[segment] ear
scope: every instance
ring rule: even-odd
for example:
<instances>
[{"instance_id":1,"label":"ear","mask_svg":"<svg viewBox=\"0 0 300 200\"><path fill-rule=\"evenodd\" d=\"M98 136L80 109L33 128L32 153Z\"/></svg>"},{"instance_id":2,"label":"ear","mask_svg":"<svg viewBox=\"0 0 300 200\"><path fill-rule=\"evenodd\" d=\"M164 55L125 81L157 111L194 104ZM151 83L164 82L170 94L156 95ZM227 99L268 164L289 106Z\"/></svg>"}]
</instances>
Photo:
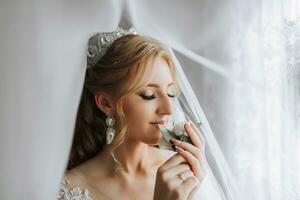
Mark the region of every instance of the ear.
<instances>
[{"instance_id":1,"label":"ear","mask_svg":"<svg viewBox=\"0 0 300 200\"><path fill-rule=\"evenodd\" d=\"M98 108L102 110L107 116L112 116L114 112L113 102L111 98L110 97L106 95L101 95L103 94L99 95L100 94L96 95L95 96L95 102Z\"/></svg>"}]
</instances>

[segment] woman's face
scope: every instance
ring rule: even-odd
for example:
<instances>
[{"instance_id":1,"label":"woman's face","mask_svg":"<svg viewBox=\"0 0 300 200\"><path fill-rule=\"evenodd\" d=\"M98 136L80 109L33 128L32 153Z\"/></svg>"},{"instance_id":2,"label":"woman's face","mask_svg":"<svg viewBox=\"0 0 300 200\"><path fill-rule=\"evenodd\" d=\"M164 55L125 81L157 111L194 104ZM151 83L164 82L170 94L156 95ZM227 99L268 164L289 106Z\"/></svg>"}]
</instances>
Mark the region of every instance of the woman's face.
<instances>
[{"instance_id":1,"label":"woman's face","mask_svg":"<svg viewBox=\"0 0 300 200\"><path fill-rule=\"evenodd\" d=\"M153 68L153 74L149 79L148 86L136 92L136 93L127 95L124 99L123 106L124 111L128 124L129 138L137 140L147 144L153 145L158 143L160 139L161 135L157 124L152 124L161 121L165 121L165 126L170 119L173 112L173 108L172 103L175 93L171 72L167 63L164 59L158 58L154 60L152 68Z\"/></svg>"}]
</instances>

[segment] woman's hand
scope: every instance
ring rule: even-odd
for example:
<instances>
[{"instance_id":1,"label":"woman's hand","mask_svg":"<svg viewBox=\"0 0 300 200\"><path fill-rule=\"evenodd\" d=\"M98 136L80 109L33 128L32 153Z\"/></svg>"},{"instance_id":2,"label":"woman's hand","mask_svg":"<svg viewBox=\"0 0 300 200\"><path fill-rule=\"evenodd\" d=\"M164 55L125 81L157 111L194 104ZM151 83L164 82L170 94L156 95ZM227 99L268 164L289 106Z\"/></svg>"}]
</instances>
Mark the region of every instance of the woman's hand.
<instances>
[{"instance_id":1,"label":"woman's hand","mask_svg":"<svg viewBox=\"0 0 300 200\"><path fill-rule=\"evenodd\" d=\"M205 144L206 142L204 137L194 123L190 122L192 123L186 123L184 127L185 128L188 135L192 141L193 145L189 144L189 143L173 139L170 140L174 143L178 153L184 157L189 164L193 172L194 176L198 178L199 183L201 183L204 178L209 167L207 161L205 157ZM189 196L188 199L191 199L194 195L196 191L197 188L194 188L194 189Z\"/></svg>"},{"instance_id":2,"label":"woman's hand","mask_svg":"<svg viewBox=\"0 0 300 200\"><path fill-rule=\"evenodd\" d=\"M156 180L154 192L154 200L185 200L189 197L193 190L199 185L198 178L194 176L192 171L186 161L184 157L178 153L176 153L163 164L159 168L156 175ZM178 178L181 177L182 179Z\"/></svg>"}]
</instances>

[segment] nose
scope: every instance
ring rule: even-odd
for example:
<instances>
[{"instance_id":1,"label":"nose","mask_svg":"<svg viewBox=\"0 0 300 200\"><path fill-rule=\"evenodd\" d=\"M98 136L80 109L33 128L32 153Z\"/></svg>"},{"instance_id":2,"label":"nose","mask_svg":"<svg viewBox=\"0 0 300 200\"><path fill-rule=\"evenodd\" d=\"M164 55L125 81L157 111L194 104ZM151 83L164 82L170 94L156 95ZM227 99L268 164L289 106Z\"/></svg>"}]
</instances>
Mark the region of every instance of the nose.
<instances>
[{"instance_id":1,"label":"nose","mask_svg":"<svg viewBox=\"0 0 300 200\"><path fill-rule=\"evenodd\" d=\"M172 115L173 113L173 105L172 98L168 97L167 95L163 95L160 101L160 104L158 108L158 113L161 115Z\"/></svg>"}]
</instances>

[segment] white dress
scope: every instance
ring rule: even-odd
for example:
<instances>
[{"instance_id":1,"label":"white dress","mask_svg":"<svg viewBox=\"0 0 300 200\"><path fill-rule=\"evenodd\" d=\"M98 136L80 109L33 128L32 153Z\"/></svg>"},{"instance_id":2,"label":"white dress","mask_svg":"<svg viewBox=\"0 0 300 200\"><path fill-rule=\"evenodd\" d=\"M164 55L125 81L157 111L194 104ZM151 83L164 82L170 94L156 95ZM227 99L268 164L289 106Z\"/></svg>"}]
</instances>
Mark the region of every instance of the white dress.
<instances>
[{"instance_id":1,"label":"white dress","mask_svg":"<svg viewBox=\"0 0 300 200\"><path fill-rule=\"evenodd\" d=\"M87 189L86 188L83 192L79 187L71 188L67 188L67 185L71 183L70 182L67 178L68 177L64 176L60 186L60 189L58 195L58 200L95 200L91 198Z\"/></svg>"}]
</instances>

